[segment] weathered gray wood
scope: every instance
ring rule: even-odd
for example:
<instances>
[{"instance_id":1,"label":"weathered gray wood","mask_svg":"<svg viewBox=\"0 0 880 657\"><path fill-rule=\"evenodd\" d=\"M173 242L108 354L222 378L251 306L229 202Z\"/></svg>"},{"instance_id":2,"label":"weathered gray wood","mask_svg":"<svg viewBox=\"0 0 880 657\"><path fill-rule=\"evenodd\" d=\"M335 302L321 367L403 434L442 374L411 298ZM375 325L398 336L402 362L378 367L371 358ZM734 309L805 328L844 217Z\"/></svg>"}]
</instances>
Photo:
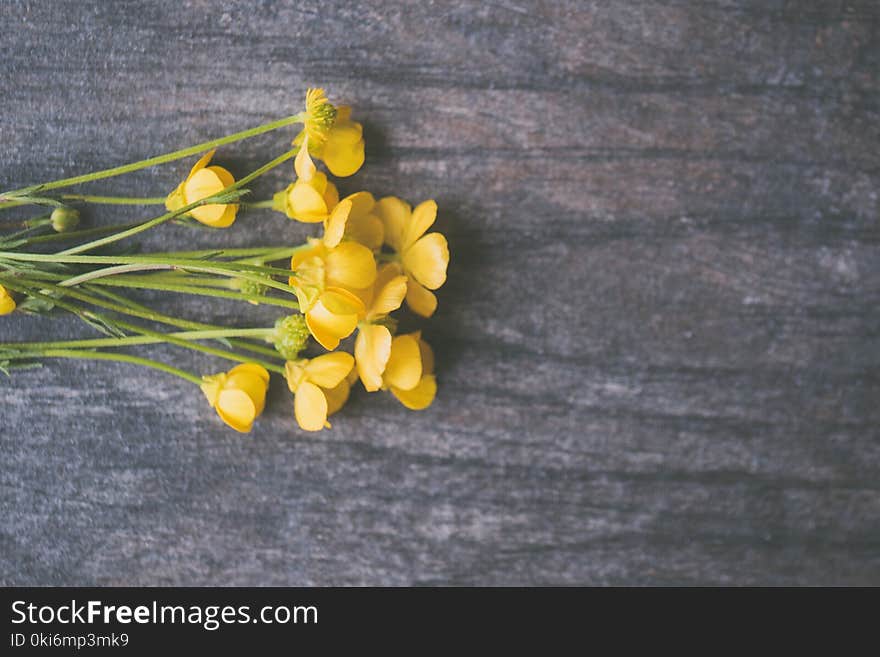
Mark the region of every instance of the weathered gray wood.
<instances>
[{"instance_id":1,"label":"weathered gray wood","mask_svg":"<svg viewBox=\"0 0 880 657\"><path fill-rule=\"evenodd\" d=\"M430 411L410 414L386 396L357 394L328 433L308 437L295 429L289 395L277 380L266 415L248 438L223 428L192 386L156 373L107 364L60 363L1 382L0 582L24 584L880 584L880 233L877 226L880 177L880 9L875 1L738 0L627 2L274 3L3 2L0 6L0 186L6 188L123 163L290 114L306 86L320 84L354 105L367 130L368 165L340 188L438 200L453 259L437 316L424 327L439 356L440 394ZM167 225L144 241L146 248L291 243L309 233L306 227L267 214L246 216L222 235ZM274 319L276 310L164 297L169 308L197 318L247 324ZM221 151L220 160L240 174L277 154L292 135L278 133ZM0 322L4 340L82 334L76 323L15 317ZM132 194L159 195L175 185L187 163L125 177L120 183ZM154 348L197 370L219 369L216 361ZM272 174L255 188L258 198L284 184L289 171ZM129 209L97 213L91 221L143 216Z\"/></svg>"}]
</instances>

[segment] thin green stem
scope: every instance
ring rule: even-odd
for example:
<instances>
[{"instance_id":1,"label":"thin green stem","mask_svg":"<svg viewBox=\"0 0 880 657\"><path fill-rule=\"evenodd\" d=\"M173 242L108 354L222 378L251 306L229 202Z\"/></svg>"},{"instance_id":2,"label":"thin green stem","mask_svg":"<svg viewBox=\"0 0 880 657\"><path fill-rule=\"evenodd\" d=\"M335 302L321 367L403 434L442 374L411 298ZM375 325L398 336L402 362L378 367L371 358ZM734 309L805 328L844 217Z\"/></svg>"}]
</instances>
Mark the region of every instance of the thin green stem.
<instances>
[{"instance_id":1,"label":"thin green stem","mask_svg":"<svg viewBox=\"0 0 880 657\"><path fill-rule=\"evenodd\" d=\"M58 233L26 239L22 246L59 241L70 241L83 238L126 230L140 225L143 222L134 222L130 223L96 227L77 231L73 231L65 233Z\"/></svg>"},{"instance_id":2,"label":"thin green stem","mask_svg":"<svg viewBox=\"0 0 880 657\"><path fill-rule=\"evenodd\" d=\"M106 338L62 341L40 342L0 343L0 349L59 349L82 348L92 349L97 348L120 347L146 345L166 342L165 337L189 341L222 339L240 337L265 337L274 333L274 329L262 328L250 329L228 329L175 332L159 337L144 334L137 336L118 338Z\"/></svg>"},{"instance_id":3,"label":"thin green stem","mask_svg":"<svg viewBox=\"0 0 880 657\"><path fill-rule=\"evenodd\" d=\"M243 140L255 136L302 121L302 114L297 114L246 130L169 153L120 166L88 174L63 179L10 191L1 195L7 197L17 197L37 191L44 191L66 187L124 174L202 153L213 148Z\"/></svg>"},{"instance_id":4,"label":"thin green stem","mask_svg":"<svg viewBox=\"0 0 880 657\"><path fill-rule=\"evenodd\" d=\"M285 369L276 364L246 356L225 350L199 344L175 337L171 335L158 332L123 321L117 321L117 325L122 328L178 346L226 359L234 362L247 363L255 363L270 371L274 371L280 374L285 374Z\"/></svg>"},{"instance_id":5,"label":"thin green stem","mask_svg":"<svg viewBox=\"0 0 880 657\"><path fill-rule=\"evenodd\" d=\"M90 264L119 265L171 265L177 268L193 271L215 270L206 273L217 273L221 275L240 275L246 272L276 276L290 276L294 274L293 270L249 264L245 262L220 262L201 259L177 258L153 255L141 256L101 256L21 253L12 251L0 251L0 259L27 262L49 262L57 264ZM289 292L288 285L277 288ZM255 279L255 282L266 282L261 279Z\"/></svg>"},{"instance_id":6,"label":"thin green stem","mask_svg":"<svg viewBox=\"0 0 880 657\"><path fill-rule=\"evenodd\" d=\"M29 354L24 353L5 355L4 359L10 360L44 358L61 358L114 361L140 365L174 375L200 386L203 382L201 378L181 369L153 360L126 354L99 352L83 350L61 349L47 349L45 350L35 351Z\"/></svg>"},{"instance_id":7,"label":"thin green stem","mask_svg":"<svg viewBox=\"0 0 880 657\"><path fill-rule=\"evenodd\" d=\"M208 296L243 301L253 301L295 310L299 310L298 303L270 296L249 294L205 287L130 281L125 279L133 277L112 277L105 279L97 279L92 281L92 285L104 285L114 287L124 287L138 289L144 289L174 292L184 294Z\"/></svg>"},{"instance_id":8,"label":"thin green stem","mask_svg":"<svg viewBox=\"0 0 880 657\"><path fill-rule=\"evenodd\" d=\"M134 271L155 270L163 270L174 269L174 265L160 264L131 264L105 268L88 272L62 281L58 284L63 287L68 287L87 282L94 279L104 277L127 273Z\"/></svg>"},{"instance_id":9,"label":"thin green stem","mask_svg":"<svg viewBox=\"0 0 880 657\"><path fill-rule=\"evenodd\" d=\"M241 204L244 209L270 209L274 207L274 200L272 199L262 201L254 202L247 202Z\"/></svg>"},{"instance_id":10,"label":"thin green stem","mask_svg":"<svg viewBox=\"0 0 880 657\"><path fill-rule=\"evenodd\" d=\"M62 194L61 199L65 201L80 201L93 204L122 205L161 205L165 203L167 197L136 197L114 196L106 196L75 194Z\"/></svg>"}]
</instances>

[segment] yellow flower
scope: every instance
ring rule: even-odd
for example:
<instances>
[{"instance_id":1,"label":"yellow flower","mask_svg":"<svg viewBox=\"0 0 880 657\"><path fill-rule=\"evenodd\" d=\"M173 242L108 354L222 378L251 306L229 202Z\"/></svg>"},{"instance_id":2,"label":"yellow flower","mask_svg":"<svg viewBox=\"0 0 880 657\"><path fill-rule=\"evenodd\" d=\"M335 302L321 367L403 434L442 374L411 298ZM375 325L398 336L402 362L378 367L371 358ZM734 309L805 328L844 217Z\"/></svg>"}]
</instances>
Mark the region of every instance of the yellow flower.
<instances>
[{"instance_id":1,"label":"yellow flower","mask_svg":"<svg viewBox=\"0 0 880 657\"><path fill-rule=\"evenodd\" d=\"M347 378L354 366L354 359L350 354L343 352L334 352L313 358L287 362L285 368L288 385L294 396L294 409L297 422L304 431L319 431L330 426L327 416L341 408L348 396Z\"/></svg>"},{"instance_id":2,"label":"yellow flower","mask_svg":"<svg viewBox=\"0 0 880 657\"><path fill-rule=\"evenodd\" d=\"M2 285L0 285L0 316L12 313L16 309L16 304L6 288Z\"/></svg>"},{"instance_id":3,"label":"yellow flower","mask_svg":"<svg viewBox=\"0 0 880 657\"><path fill-rule=\"evenodd\" d=\"M351 176L361 168L365 157L362 125L351 120L351 108L347 106L333 107L326 98L323 89L308 89L306 99L306 107L305 128L292 143L298 145L308 141L308 149L312 155L324 161L331 173L340 177Z\"/></svg>"},{"instance_id":4,"label":"yellow flower","mask_svg":"<svg viewBox=\"0 0 880 657\"><path fill-rule=\"evenodd\" d=\"M360 322L354 350L358 374L366 390L370 392L379 390L383 384L382 377L391 354L392 338L391 332L387 326L381 323L389 314L400 307L406 294L407 280L396 263L388 263L379 270L374 286L361 295L366 309L364 319Z\"/></svg>"},{"instance_id":5,"label":"yellow flower","mask_svg":"<svg viewBox=\"0 0 880 657\"><path fill-rule=\"evenodd\" d=\"M348 210L343 232L344 236L366 246L373 251L380 250L384 240L384 226L381 220L374 211L376 204L373 195L365 191L360 191L346 197L339 203L350 202L352 207Z\"/></svg>"},{"instance_id":6,"label":"yellow flower","mask_svg":"<svg viewBox=\"0 0 880 657\"><path fill-rule=\"evenodd\" d=\"M317 156L322 159L333 174L340 177L350 176L357 172L363 164L365 159L365 144L362 133L362 124L350 120L351 108L347 106L339 106L337 110L336 120L330 130L326 140Z\"/></svg>"},{"instance_id":7,"label":"yellow flower","mask_svg":"<svg viewBox=\"0 0 880 657\"><path fill-rule=\"evenodd\" d=\"M322 144L326 139L329 130L333 125L337 115L337 110L327 99L324 89L318 88L309 88L306 93L306 115L304 121L305 133L306 137L311 138L313 144Z\"/></svg>"},{"instance_id":8,"label":"yellow flower","mask_svg":"<svg viewBox=\"0 0 880 657\"><path fill-rule=\"evenodd\" d=\"M365 312L364 302L351 291L370 287L376 279L376 266L372 251L364 246L353 241L337 242L338 235L327 233L324 240L310 238L308 247L297 252L291 259L291 268L296 274L289 279L289 284L294 287L300 306L310 332L323 347L331 351L337 347L340 340L346 338L355 330L358 320Z\"/></svg>"},{"instance_id":9,"label":"yellow flower","mask_svg":"<svg viewBox=\"0 0 880 657\"><path fill-rule=\"evenodd\" d=\"M390 354L382 378L384 389L389 389L396 398L406 407L412 410L422 410L430 406L436 394L436 380L434 374L434 359L433 352L428 344L422 340L420 332L398 336L392 340Z\"/></svg>"},{"instance_id":10,"label":"yellow flower","mask_svg":"<svg viewBox=\"0 0 880 657\"><path fill-rule=\"evenodd\" d=\"M170 211L174 211L184 206L213 195L221 191L235 182L231 173L221 166L207 166L216 151L212 149L202 157L194 166L186 178L166 199L166 208ZM210 204L193 208L188 214L201 223L217 228L225 228L230 226L235 220L238 209L238 204Z\"/></svg>"},{"instance_id":11,"label":"yellow flower","mask_svg":"<svg viewBox=\"0 0 880 657\"><path fill-rule=\"evenodd\" d=\"M237 431L244 433L250 432L254 421L263 411L270 375L261 365L249 363L236 366L228 372L203 377L202 390L211 405L225 423Z\"/></svg>"},{"instance_id":12,"label":"yellow flower","mask_svg":"<svg viewBox=\"0 0 880 657\"><path fill-rule=\"evenodd\" d=\"M415 313L429 318L436 310L437 298L430 290L436 290L445 283L449 257L448 243L444 236L437 232L425 234L436 219L437 206L434 200L425 201L412 210L407 203L396 197L385 197L376 204L374 212L384 224L384 242L395 250L408 278L406 302Z\"/></svg>"},{"instance_id":13,"label":"yellow flower","mask_svg":"<svg viewBox=\"0 0 880 657\"><path fill-rule=\"evenodd\" d=\"M288 218L307 223L316 223L328 220L331 211L339 202L339 194L334 184L328 181L325 174L317 170L309 154L307 137L305 144L301 148L295 160L296 181L273 197L273 208L286 214Z\"/></svg>"}]
</instances>

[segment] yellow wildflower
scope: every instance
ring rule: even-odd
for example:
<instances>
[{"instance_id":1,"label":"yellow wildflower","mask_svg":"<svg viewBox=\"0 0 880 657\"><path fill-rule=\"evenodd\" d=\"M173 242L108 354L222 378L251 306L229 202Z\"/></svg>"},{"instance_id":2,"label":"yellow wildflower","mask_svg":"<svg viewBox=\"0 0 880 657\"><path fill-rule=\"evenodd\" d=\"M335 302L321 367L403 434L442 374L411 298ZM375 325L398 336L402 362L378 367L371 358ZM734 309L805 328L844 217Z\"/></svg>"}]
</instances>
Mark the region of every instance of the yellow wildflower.
<instances>
[{"instance_id":1,"label":"yellow wildflower","mask_svg":"<svg viewBox=\"0 0 880 657\"><path fill-rule=\"evenodd\" d=\"M351 202L351 207L347 214L344 230L344 236L360 243L375 251L381 248L384 240L384 226L381 220L374 211L376 204L373 195L365 191L360 191L345 197L341 202Z\"/></svg>"},{"instance_id":2,"label":"yellow wildflower","mask_svg":"<svg viewBox=\"0 0 880 657\"><path fill-rule=\"evenodd\" d=\"M221 166L207 166L216 151L212 149L196 163L184 181L167 197L165 205L168 210L172 211L218 193L235 182L231 173ZM227 228L235 221L238 204L210 204L193 208L188 214L201 223L216 228Z\"/></svg>"},{"instance_id":3,"label":"yellow wildflower","mask_svg":"<svg viewBox=\"0 0 880 657\"><path fill-rule=\"evenodd\" d=\"M430 290L436 290L445 283L449 257L448 243L445 237L437 232L425 234L436 219L437 206L434 200L425 201L412 210L407 203L396 197L385 197L378 202L373 210L384 224L384 242L396 251L398 258L408 278L406 302L415 313L429 318L436 310L437 298Z\"/></svg>"},{"instance_id":4,"label":"yellow wildflower","mask_svg":"<svg viewBox=\"0 0 880 657\"><path fill-rule=\"evenodd\" d=\"M366 309L364 319L360 322L354 350L358 374L366 390L371 392L379 390L383 384L382 376L391 354L392 336L388 327L382 323L388 314L399 308L406 294L407 280L396 263L389 263L380 268L374 286L361 295Z\"/></svg>"},{"instance_id":5,"label":"yellow wildflower","mask_svg":"<svg viewBox=\"0 0 880 657\"><path fill-rule=\"evenodd\" d=\"M225 423L237 431L244 433L250 432L254 421L263 411L270 377L268 372L260 365L249 363L235 366L228 372L203 377L202 390L211 405Z\"/></svg>"},{"instance_id":6,"label":"yellow wildflower","mask_svg":"<svg viewBox=\"0 0 880 657\"><path fill-rule=\"evenodd\" d=\"M309 154L308 137L295 159L294 165L297 176L296 181L273 197L273 208L286 214L288 218L307 223L316 223L328 220L331 211L339 202L339 194L334 184L328 181L327 176L316 168Z\"/></svg>"},{"instance_id":7,"label":"yellow wildflower","mask_svg":"<svg viewBox=\"0 0 880 657\"><path fill-rule=\"evenodd\" d=\"M305 136L311 139L313 144L323 144L327 137L328 132L336 120L337 110L327 99L324 89L318 88L309 88L306 93L306 115L304 120Z\"/></svg>"},{"instance_id":8,"label":"yellow wildflower","mask_svg":"<svg viewBox=\"0 0 880 657\"><path fill-rule=\"evenodd\" d=\"M434 374L434 357L432 349L421 337L420 331L415 333L397 336L392 341L390 354L382 376L383 388L388 389L406 407L412 410L422 410L430 406L436 394L436 380Z\"/></svg>"},{"instance_id":9,"label":"yellow wildflower","mask_svg":"<svg viewBox=\"0 0 880 657\"><path fill-rule=\"evenodd\" d=\"M350 354L343 352L334 352L313 358L287 362L285 367L286 377L289 388L294 394L294 409L297 422L304 431L318 431L331 426L327 421L328 415L340 409L348 397L347 378L354 366L354 359Z\"/></svg>"},{"instance_id":10,"label":"yellow wildflower","mask_svg":"<svg viewBox=\"0 0 880 657\"><path fill-rule=\"evenodd\" d=\"M312 155L324 161L331 173L340 177L346 177L352 175L359 170L365 159L365 146L361 124L351 120L351 108L347 106L333 107L327 100L323 89L308 89L306 99L306 107L305 128L294 141L294 146L308 141L308 149Z\"/></svg>"},{"instance_id":11,"label":"yellow wildflower","mask_svg":"<svg viewBox=\"0 0 880 657\"><path fill-rule=\"evenodd\" d=\"M16 309L16 304L6 288L2 285L0 285L0 316L12 313Z\"/></svg>"},{"instance_id":12,"label":"yellow wildflower","mask_svg":"<svg viewBox=\"0 0 880 657\"><path fill-rule=\"evenodd\" d=\"M291 257L291 268L296 274L289 279L289 284L294 288L309 331L322 346L331 351L337 347L340 340L350 335L355 330L359 317L366 313L363 301L351 291L370 287L376 279L376 266L372 251L354 241L337 242L341 237L340 233L328 231L324 240L310 238L308 247L297 252Z\"/></svg>"}]
</instances>

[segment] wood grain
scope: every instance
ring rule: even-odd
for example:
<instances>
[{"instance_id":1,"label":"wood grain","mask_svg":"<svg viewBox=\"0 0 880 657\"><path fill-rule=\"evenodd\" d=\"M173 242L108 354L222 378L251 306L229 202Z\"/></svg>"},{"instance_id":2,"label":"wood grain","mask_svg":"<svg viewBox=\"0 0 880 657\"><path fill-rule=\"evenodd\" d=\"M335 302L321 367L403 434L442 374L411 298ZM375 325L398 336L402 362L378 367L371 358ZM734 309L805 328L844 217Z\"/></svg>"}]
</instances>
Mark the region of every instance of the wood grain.
<instances>
[{"instance_id":1,"label":"wood grain","mask_svg":"<svg viewBox=\"0 0 880 657\"><path fill-rule=\"evenodd\" d=\"M7 584L527 584L880 584L880 147L880 9L875 1L750 0L619 2L194 2L78 2L5 2L0 5L0 187L8 188L119 164L249 127L294 111L306 86L321 84L353 106L367 136L367 166L340 188L437 201L453 257L437 316L423 326L438 355L440 391L433 408L415 415L385 395L356 395L328 433L307 436L295 429L289 395L277 380L265 415L251 436L240 437L222 426L190 384L119 365L57 362L1 382L0 582ZM143 240L143 248L291 243L310 233L304 226L266 214L246 216L222 235L167 225ZM189 317L244 325L275 319L276 310L165 296L160 303ZM279 153L291 134L271 134L220 152L220 161L240 175ZM156 196L173 187L189 165L181 163L125 177L113 191ZM17 317L2 320L3 340L82 334L76 323ZM147 352L201 371L220 368L216 361L159 348ZM144 216L133 209L102 210L88 217L95 223ZM286 183L290 171L277 171L254 188L260 198Z\"/></svg>"}]
</instances>

